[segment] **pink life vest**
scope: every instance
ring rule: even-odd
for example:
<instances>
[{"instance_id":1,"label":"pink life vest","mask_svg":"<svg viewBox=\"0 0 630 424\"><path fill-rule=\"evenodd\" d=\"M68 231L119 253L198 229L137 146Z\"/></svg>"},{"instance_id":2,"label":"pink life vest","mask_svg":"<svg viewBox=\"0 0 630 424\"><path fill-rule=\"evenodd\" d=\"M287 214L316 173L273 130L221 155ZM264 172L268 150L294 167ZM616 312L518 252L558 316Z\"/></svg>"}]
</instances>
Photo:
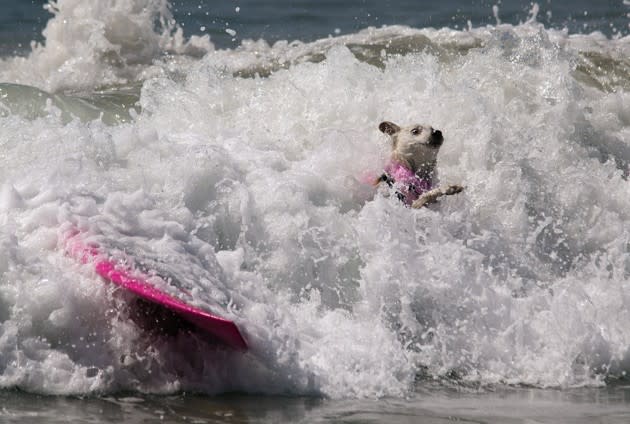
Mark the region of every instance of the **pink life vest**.
<instances>
[{"instance_id":1,"label":"pink life vest","mask_svg":"<svg viewBox=\"0 0 630 424\"><path fill-rule=\"evenodd\" d=\"M422 194L432 189L432 184L430 179L423 179L406 166L396 161L390 161L385 168L385 173L381 179L389 184L389 186L395 188L398 198L407 205L409 206Z\"/></svg>"}]
</instances>

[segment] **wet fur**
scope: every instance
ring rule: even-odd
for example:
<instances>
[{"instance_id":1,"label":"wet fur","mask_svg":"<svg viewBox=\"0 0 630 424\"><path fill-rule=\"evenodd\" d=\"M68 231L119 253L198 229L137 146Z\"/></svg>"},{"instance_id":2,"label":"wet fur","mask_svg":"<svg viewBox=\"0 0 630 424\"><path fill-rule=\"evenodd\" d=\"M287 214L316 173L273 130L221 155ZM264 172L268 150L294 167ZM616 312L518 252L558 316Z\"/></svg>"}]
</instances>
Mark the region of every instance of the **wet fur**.
<instances>
[{"instance_id":1,"label":"wet fur","mask_svg":"<svg viewBox=\"0 0 630 424\"><path fill-rule=\"evenodd\" d=\"M390 136L392 144L391 160L403 164L421 178L432 182L434 178L438 152L443 142L442 132L427 125L413 125L402 127L388 121L384 121L379 126L380 131ZM420 208L436 201L439 197L458 193L462 191L463 187L459 185L450 185L445 188L439 187L430 190L420 195L412 204L411 208ZM383 181L393 183L385 173L374 184L379 184Z\"/></svg>"}]
</instances>

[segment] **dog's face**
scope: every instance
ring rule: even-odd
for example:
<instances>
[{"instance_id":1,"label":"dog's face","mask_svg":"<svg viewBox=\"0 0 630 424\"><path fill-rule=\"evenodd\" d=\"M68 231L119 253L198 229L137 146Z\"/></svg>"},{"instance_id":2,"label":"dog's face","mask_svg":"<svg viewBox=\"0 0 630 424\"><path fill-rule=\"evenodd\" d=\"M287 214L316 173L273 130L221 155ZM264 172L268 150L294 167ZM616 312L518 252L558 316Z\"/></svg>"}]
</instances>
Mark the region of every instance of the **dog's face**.
<instances>
[{"instance_id":1,"label":"dog's face","mask_svg":"<svg viewBox=\"0 0 630 424\"><path fill-rule=\"evenodd\" d=\"M379 126L380 131L390 136L392 141L392 159L405 163L415 172L420 171L430 173L435 166L438 152L443 142L443 136L441 131L426 125L413 125L402 127L388 121L384 121Z\"/></svg>"}]
</instances>

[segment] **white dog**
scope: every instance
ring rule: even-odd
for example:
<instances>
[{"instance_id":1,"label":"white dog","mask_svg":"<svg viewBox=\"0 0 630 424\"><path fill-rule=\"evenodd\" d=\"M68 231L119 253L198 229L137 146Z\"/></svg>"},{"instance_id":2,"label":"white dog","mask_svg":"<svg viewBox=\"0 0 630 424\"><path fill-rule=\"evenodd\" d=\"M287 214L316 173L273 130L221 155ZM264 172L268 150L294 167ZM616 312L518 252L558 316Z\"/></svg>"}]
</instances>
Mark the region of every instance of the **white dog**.
<instances>
[{"instance_id":1,"label":"white dog","mask_svg":"<svg viewBox=\"0 0 630 424\"><path fill-rule=\"evenodd\" d=\"M385 182L389 186L394 188L399 199L412 208L420 208L435 201L440 197L446 195L452 195L462 191L463 187L459 185L450 185L445 188L433 188L433 182L438 153L444 139L441 131L434 129L430 126L420 125L413 125L402 128L392 122L384 121L379 126L380 131L389 135L392 141L392 151L390 160L386 166L384 172L374 184Z\"/></svg>"}]
</instances>

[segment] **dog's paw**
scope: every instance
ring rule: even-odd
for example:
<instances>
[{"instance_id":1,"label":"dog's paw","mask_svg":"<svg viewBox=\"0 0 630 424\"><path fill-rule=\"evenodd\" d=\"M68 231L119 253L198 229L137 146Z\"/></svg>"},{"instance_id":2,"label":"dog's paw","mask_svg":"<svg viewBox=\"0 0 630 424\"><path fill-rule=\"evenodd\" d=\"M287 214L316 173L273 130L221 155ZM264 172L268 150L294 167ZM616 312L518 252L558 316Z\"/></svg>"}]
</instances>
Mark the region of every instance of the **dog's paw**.
<instances>
[{"instance_id":1,"label":"dog's paw","mask_svg":"<svg viewBox=\"0 0 630 424\"><path fill-rule=\"evenodd\" d=\"M451 195L459 193L464 190L464 187L459 185L450 185L443 191L445 195Z\"/></svg>"}]
</instances>

